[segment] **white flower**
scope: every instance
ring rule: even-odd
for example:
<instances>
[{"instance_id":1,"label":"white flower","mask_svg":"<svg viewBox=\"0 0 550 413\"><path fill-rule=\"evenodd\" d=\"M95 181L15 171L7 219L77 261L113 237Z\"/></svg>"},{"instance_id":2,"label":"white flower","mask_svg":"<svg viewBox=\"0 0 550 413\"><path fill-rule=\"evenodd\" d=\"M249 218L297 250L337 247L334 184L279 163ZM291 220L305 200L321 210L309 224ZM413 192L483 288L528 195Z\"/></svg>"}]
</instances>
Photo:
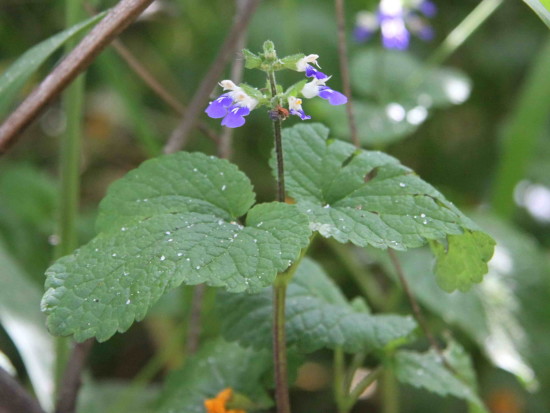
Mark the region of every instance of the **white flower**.
<instances>
[{"instance_id":1,"label":"white flower","mask_svg":"<svg viewBox=\"0 0 550 413\"><path fill-rule=\"evenodd\" d=\"M318 64L317 60L320 56L315 54L310 54L299 60L296 64L296 70L299 72L305 72L308 67L311 63L315 65L320 68Z\"/></svg>"}]
</instances>

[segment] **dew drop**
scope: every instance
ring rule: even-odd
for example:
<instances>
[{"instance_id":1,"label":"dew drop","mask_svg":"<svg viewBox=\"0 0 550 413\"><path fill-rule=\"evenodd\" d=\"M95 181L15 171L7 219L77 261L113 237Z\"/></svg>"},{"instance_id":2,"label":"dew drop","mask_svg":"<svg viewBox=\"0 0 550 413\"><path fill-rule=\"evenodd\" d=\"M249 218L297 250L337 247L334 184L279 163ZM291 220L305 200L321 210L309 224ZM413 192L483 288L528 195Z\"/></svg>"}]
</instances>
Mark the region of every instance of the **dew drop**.
<instances>
[{"instance_id":1,"label":"dew drop","mask_svg":"<svg viewBox=\"0 0 550 413\"><path fill-rule=\"evenodd\" d=\"M193 168L193 172L197 172L199 170L197 168Z\"/></svg>"},{"instance_id":2,"label":"dew drop","mask_svg":"<svg viewBox=\"0 0 550 413\"><path fill-rule=\"evenodd\" d=\"M114 253L113 252L112 257L116 257L117 255L118 254Z\"/></svg>"},{"instance_id":3,"label":"dew drop","mask_svg":"<svg viewBox=\"0 0 550 413\"><path fill-rule=\"evenodd\" d=\"M132 300L128 299L125 304L127 305L131 303L131 301Z\"/></svg>"},{"instance_id":4,"label":"dew drop","mask_svg":"<svg viewBox=\"0 0 550 413\"><path fill-rule=\"evenodd\" d=\"M426 216L426 214L422 213L420 216L420 217L425 218Z\"/></svg>"},{"instance_id":5,"label":"dew drop","mask_svg":"<svg viewBox=\"0 0 550 413\"><path fill-rule=\"evenodd\" d=\"M256 225L258 227L259 227L263 225L263 222L261 222Z\"/></svg>"},{"instance_id":6,"label":"dew drop","mask_svg":"<svg viewBox=\"0 0 550 413\"><path fill-rule=\"evenodd\" d=\"M163 254L160 258L161 261L164 261L166 258Z\"/></svg>"},{"instance_id":7,"label":"dew drop","mask_svg":"<svg viewBox=\"0 0 550 413\"><path fill-rule=\"evenodd\" d=\"M171 242L174 240L171 238L167 240L167 242Z\"/></svg>"},{"instance_id":8,"label":"dew drop","mask_svg":"<svg viewBox=\"0 0 550 413\"><path fill-rule=\"evenodd\" d=\"M425 225L429 223L428 222L427 220L423 220L423 224Z\"/></svg>"},{"instance_id":9,"label":"dew drop","mask_svg":"<svg viewBox=\"0 0 550 413\"><path fill-rule=\"evenodd\" d=\"M196 266L195 268L196 270L200 270L201 267L200 266Z\"/></svg>"},{"instance_id":10,"label":"dew drop","mask_svg":"<svg viewBox=\"0 0 550 413\"><path fill-rule=\"evenodd\" d=\"M225 191L227 187L226 185L223 185L221 188L222 191Z\"/></svg>"},{"instance_id":11,"label":"dew drop","mask_svg":"<svg viewBox=\"0 0 550 413\"><path fill-rule=\"evenodd\" d=\"M400 184L399 182L399 186L402 188L406 187L406 184L401 182Z\"/></svg>"},{"instance_id":12,"label":"dew drop","mask_svg":"<svg viewBox=\"0 0 550 413\"><path fill-rule=\"evenodd\" d=\"M123 230L123 232L127 230L127 228L126 227L122 227L121 230L122 232Z\"/></svg>"},{"instance_id":13,"label":"dew drop","mask_svg":"<svg viewBox=\"0 0 550 413\"><path fill-rule=\"evenodd\" d=\"M322 207L326 209L331 207L330 204L327 204Z\"/></svg>"},{"instance_id":14,"label":"dew drop","mask_svg":"<svg viewBox=\"0 0 550 413\"><path fill-rule=\"evenodd\" d=\"M179 252L181 253L177 253L178 258L179 257L183 256L183 253Z\"/></svg>"}]
</instances>

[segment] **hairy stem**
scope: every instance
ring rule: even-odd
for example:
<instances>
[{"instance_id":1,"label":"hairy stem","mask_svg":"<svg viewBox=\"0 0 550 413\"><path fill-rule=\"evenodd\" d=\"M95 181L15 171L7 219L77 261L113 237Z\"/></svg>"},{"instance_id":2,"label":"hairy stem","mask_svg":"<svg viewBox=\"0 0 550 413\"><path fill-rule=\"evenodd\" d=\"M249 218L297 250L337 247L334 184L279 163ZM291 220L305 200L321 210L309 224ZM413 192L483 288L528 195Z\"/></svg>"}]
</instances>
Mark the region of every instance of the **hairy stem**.
<instances>
[{"instance_id":1,"label":"hairy stem","mask_svg":"<svg viewBox=\"0 0 550 413\"><path fill-rule=\"evenodd\" d=\"M298 263L296 262L284 273L278 274L273 287L274 318L273 323L273 351L276 389L275 394L278 413L290 413L290 405L288 389L287 355L286 351L285 316L285 303L287 286L290 279L289 272L294 272ZM277 162L277 202L285 202L284 168L281 129L281 121L279 117L273 115L274 143ZM275 101L277 93L277 86L274 73L273 71L268 71L268 78L274 105L278 107L279 103Z\"/></svg>"},{"instance_id":2,"label":"hairy stem","mask_svg":"<svg viewBox=\"0 0 550 413\"><path fill-rule=\"evenodd\" d=\"M400 409L399 402L399 389L397 380L392 370L387 368L382 376L382 413L399 413Z\"/></svg>"}]
</instances>

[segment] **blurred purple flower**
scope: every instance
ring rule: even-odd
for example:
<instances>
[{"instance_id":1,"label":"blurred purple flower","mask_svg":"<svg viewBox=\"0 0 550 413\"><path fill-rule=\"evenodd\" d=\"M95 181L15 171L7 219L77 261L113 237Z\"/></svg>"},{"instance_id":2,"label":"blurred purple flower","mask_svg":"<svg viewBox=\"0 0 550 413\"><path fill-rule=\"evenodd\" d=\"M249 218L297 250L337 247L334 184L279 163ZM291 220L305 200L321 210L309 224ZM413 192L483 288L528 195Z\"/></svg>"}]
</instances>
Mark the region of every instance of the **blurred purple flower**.
<instances>
[{"instance_id":1,"label":"blurred purple flower","mask_svg":"<svg viewBox=\"0 0 550 413\"><path fill-rule=\"evenodd\" d=\"M329 76L325 79L320 79L314 78L308 83L304 86L301 92L303 96L309 99L318 96L328 101L332 105L341 105L347 103L347 97L343 94L337 91L336 91L325 85L325 82L329 80Z\"/></svg>"},{"instance_id":2,"label":"blurred purple flower","mask_svg":"<svg viewBox=\"0 0 550 413\"><path fill-rule=\"evenodd\" d=\"M407 49L409 45L411 32L424 40L431 40L433 37L433 30L426 21L426 17L433 17L437 11L435 4L429 0L381 0L376 13L364 11L357 14L356 21L356 27L354 31L355 39L360 42L367 41L379 28L381 33L382 43L385 48L402 50Z\"/></svg>"}]
</instances>

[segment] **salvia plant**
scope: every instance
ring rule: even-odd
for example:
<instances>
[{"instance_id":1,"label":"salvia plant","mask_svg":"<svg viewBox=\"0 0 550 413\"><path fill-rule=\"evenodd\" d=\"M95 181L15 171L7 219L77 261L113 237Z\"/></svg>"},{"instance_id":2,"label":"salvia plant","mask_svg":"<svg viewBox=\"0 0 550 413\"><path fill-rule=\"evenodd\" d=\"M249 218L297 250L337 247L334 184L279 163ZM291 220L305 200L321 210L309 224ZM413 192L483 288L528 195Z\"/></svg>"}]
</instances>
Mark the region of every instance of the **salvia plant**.
<instances>
[{"instance_id":1,"label":"salvia plant","mask_svg":"<svg viewBox=\"0 0 550 413\"><path fill-rule=\"evenodd\" d=\"M275 401L279 412L290 412L288 393L288 350L293 358L325 348L334 351L339 369L346 369L346 355L373 356L373 371L354 389L341 382L337 391L340 412L349 412L360 393L386 369L393 370L400 380L421 385L422 380L445 382L445 392L482 406L473 389L461 376L450 355L448 362L437 352L420 353L400 348L413 340L417 324L411 317L394 314L373 314L361 297L349 302L318 264L307 257L308 248L315 237L329 238L339 243L401 251L429 244L436 259L437 282L444 291L465 290L481 280L493 253L494 241L440 193L393 157L377 151L367 151L331 137L329 128L311 121L302 108L303 99L322 98L332 105L346 104L347 97L326 85L330 78L318 69L318 54L279 57L272 42L265 41L262 53L243 52L247 68L265 72L266 86L259 88L226 80L219 82L225 93L210 102L205 113L231 128L242 126L252 110L272 118L275 146L270 164L278 185L274 202L257 203L251 182L243 172L226 160L198 153L180 152L149 160L112 185L100 206L95 239L57 261L47 270L46 291L41 304L50 330L54 335L71 335L79 342L93 337L103 342L145 317L150 308L168 291L182 285L205 284L219 289L217 299L224 340L237 344L227 344L231 356L213 363L224 363L217 392L203 394L196 383L164 399L161 411L203 411L203 403L208 413L256 411L270 405L258 379L274 368ZM286 89L276 81L277 71L290 70L306 76ZM289 128L282 128L283 121L294 114L305 122ZM221 341L204 352L223 352ZM418 382L416 376L425 372L427 376Z\"/></svg>"},{"instance_id":2,"label":"salvia plant","mask_svg":"<svg viewBox=\"0 0 550 413\"><path fill-rule=\"evenodd\" d=\"M74 83L66 96L68 140L63 142L61 206L52 201L53 184L26 167L1 170L0 179L0 233L27 225L49 235L43 218L59 206L62 212L60 236L50 236L50 243L58 245L55 262L32 250L31 236L21 256L39 261L36 269L47 277L42 298L0 241L0 279L12 288L0 287L0 324L21 354L29 376L40 406L3 371L7 364L0 351L0 410L67 413L74 411L83 364L92 341L105 342L156 312L159 306L185 300L183 324L172 332L175 338L113 402L95 400L92 406L109 405L109 413L127 411L149 396L149 389L140 394L186 335L185 363L171 371L144 411L159 413L212 413L313 412L319 407L295 406L290 390L316 357L330 366L330 390L319 398L329 406L323 411L360 412L359 399L378 390L383 413L398 413L398 384L457 399L464 412L489 413L480 394L472 357L453 333L435 335L418 302L438 316L436 321L455 326L494 365L517 376L529 390L536 388L535 369L524 356L526 336L518 310L520 301L536 315L547 296L541 280L549 267L530 238L495 219L482 219L486 232L433 186L383 149L410 135L436 110L465 102L473 82L461 72L439 64L499 6L501 0L484 0L428 59L421 61L407 52L414 36L427 41L435 36L429 22L439 11L431 0L379 0L375 8L358 12L353 32L356 42L348 73L343 22L339 47L342 74L324 67L336 57L313 50L283 56L270 39L258 50L243 49L237 57L246 69L243 82L235 71L210 83L202 104L181 111L203 115L203 119L225 127L223 135L234 129L251 130L256 117L271 125L272 134L254 131L251 139L273 142L263 168L271 172L269 197L222 150L219 157L199 152L156 150L155 155L111 184L98 207L94 234L86 244L78 246L75 227L80 155L77 141L69 137L78 127L82 87ZM68 0L69 28L29 50L0 77L0 114L5 114L27 79L59 48L102 18L103 14L84 20L76 11L77 1ZM529 110L519 111L516 130L545 117L538 100L524 99ZM532 79L534 85L549 85L546 68L550 68L549 48ZM12 120L0 126L0 152L7 149L6 137ZM549 23L549 13L535 0L526 1ZM246 9L238 11L234 27L245 26ZM534 274L529 283L520 283L512 274ZM43 325L37 303L55 340L40 330ZM347 290L341 273L352 278L357 288ZM80 58L92 60L99 48ZM109 74L114 61L106 60L104 66ZM331 75L342 76L342 89ZM537 86L529 92L541 99ZM91 394L107 395L118 388ZM526 325L539 333L539 325Z\"/></svg>"}]
</instances>

